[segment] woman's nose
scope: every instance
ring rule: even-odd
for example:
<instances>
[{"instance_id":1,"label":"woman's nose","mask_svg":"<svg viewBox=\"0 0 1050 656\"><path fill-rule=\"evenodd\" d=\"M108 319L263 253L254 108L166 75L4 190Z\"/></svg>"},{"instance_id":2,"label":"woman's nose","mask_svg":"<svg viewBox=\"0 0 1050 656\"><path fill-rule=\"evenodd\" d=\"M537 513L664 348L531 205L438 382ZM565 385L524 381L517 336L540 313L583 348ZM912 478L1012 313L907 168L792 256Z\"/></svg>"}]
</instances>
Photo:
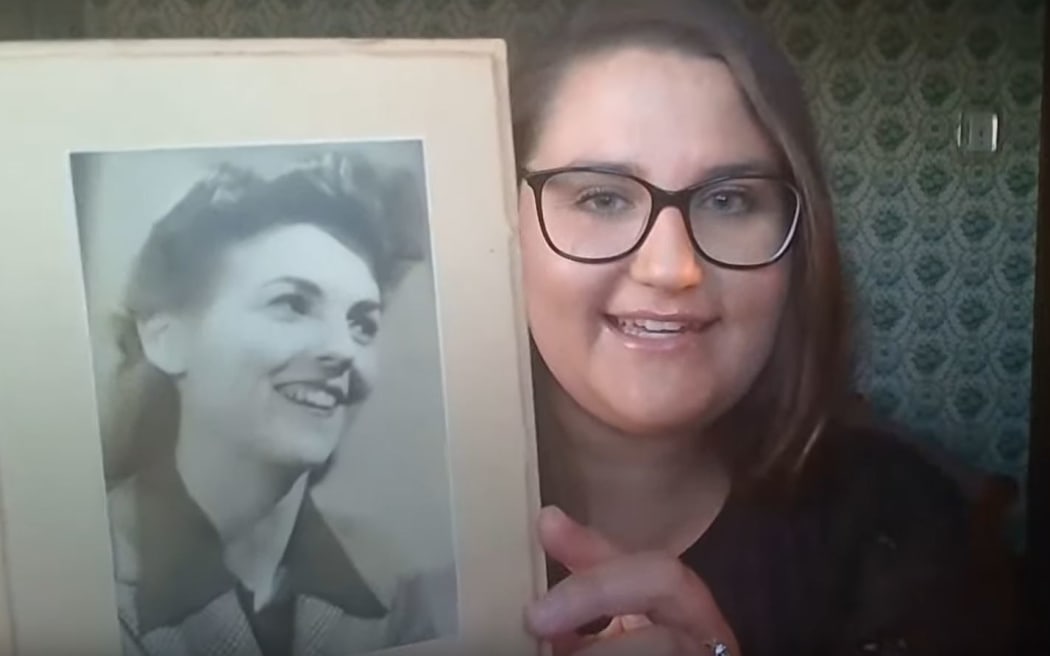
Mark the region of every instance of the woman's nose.
<instances>
[{"instance_id":1,"label":"woman's nose","mask_svg":"<svg viewBox=\"0 0 1050 656\"><path fill-rule=\"evenodd\" d=\"M361 346L354 338L345 320L331 321L325 327L321 337L318 351L321 361L336 368L342 368L351 364L357 355Z\"/></svg>"},{"instance_id":2,"label":"woman's nose","mask_svg":"<svg viewBox=\"0 0 1050 656\"><path fill-rule=\"evenodd\" d=\"M685 225L680 211L674 208L665 208L657 218L649 234L631 259L630 276L642 284L672 291L678 291L699 285L703 278L703 272Z\"/></svg>"}]
</instances>

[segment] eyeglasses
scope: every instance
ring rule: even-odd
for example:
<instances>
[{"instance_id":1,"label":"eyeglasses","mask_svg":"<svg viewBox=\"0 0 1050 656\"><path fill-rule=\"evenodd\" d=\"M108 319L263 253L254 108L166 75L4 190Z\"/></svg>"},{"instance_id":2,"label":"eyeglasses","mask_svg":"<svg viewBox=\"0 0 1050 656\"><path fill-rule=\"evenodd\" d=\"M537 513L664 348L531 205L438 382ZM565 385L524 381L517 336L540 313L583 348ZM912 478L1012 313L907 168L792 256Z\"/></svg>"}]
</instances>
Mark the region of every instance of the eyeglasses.
<instances>
[{"instance_id":1,"label":"eyeglasses","mask_svg":"<svg viewBox=\"0 0 1050 656\"><path fill-rule=\"evenodd\" d=\"M587 263L605 263L624 257L638 249L651 231L657 217L665 207L674 207L680 211L693 246L700 256L720 266L738 269L756 268L772 264L787 252L797 231L801 205L801 194L790 182L773 176L755 175L725 177L706 181L678 191L666 191L639 177L599 167L566 167L536 171L522 171L522 177L533 191L542 234L550 248L567 259Z\"/></svg>"}]
</instances>

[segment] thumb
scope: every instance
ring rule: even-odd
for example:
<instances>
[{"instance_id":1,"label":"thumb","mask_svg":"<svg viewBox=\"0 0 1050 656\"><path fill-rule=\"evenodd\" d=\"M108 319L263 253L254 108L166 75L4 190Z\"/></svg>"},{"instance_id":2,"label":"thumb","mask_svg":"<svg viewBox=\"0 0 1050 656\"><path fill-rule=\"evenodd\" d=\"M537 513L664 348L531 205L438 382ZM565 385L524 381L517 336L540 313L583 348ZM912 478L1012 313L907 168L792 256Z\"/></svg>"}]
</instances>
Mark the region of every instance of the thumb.
<instances>
[{"instance_id":1,"label":"thumb","mask_svg":"<svg viewBox=\"0 0 1050 656\"><path fill-rule=\"evenodd\" d=\"M540 511L538 522L538 532L540 541L548 555L561 563L571 572L586 569L619 556L622 552L596 532L575 521L555 506L547 506Z\"/></svg>"}]
</instances>

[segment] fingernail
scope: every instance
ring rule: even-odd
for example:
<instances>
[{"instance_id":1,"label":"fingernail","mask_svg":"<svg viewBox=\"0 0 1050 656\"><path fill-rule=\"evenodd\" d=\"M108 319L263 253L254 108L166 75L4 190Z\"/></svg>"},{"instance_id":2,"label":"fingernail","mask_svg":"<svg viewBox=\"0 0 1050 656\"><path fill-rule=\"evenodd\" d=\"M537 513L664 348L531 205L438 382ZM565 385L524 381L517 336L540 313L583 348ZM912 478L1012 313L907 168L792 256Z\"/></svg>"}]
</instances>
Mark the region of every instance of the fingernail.
<instances>
[{"instance_id":1,"label":"fingernail","mask_svg":"<svg viewBox=\"0 0 1050 656\"><path fill-rule=\"evenodd\" d=\"M547 506L542 511L540 518L541 523L545 523L549 525L556 526L564 523L567 518L565 512L556 506Z\"/></svg>"},{"instance_id":2,"label":"fingernail","mask_svg":"<svg viewBox=\"0 0 1050 656\"><path fill-rule=\"evenodd\" d=\"M553 505L549 505L542 508L540 512L542 517L546 517L553 518L560 517L564 515L563 511L558 507Z\"/></svg>"}]
</instances>

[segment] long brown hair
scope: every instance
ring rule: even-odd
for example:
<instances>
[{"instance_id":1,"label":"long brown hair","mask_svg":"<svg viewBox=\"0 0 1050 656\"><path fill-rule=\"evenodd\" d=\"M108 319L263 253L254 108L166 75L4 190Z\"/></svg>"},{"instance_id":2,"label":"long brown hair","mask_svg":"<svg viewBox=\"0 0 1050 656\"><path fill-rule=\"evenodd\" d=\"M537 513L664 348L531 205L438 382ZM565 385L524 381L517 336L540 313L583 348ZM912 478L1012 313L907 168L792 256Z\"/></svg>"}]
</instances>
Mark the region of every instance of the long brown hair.
<instances>
[{"instance_id":1,"label":"long brown hair","mask_svg":"<svg viewBox=\"0 0 1050 656\"><path fill-rule=\"evenodd\" d=\"M732 435L724 444L739 483L785 481L800 469L812 447L832 420L848 386L850 353L848 300L841 267L833 209L803 88L789 60L761 26L726 0L594 0L582 3L563 29L540 42L513 52L511 82L514 143L521 166L527 162L544 127L545 115L568 69L582 59L625 47L650 47L691 56L721 60L729 68L753 114L777 149L802 197L802 223L792 247L792 278L788 301L772 355L763 372L741 403L720 422Z\"/></svg>"}]
</instances>

